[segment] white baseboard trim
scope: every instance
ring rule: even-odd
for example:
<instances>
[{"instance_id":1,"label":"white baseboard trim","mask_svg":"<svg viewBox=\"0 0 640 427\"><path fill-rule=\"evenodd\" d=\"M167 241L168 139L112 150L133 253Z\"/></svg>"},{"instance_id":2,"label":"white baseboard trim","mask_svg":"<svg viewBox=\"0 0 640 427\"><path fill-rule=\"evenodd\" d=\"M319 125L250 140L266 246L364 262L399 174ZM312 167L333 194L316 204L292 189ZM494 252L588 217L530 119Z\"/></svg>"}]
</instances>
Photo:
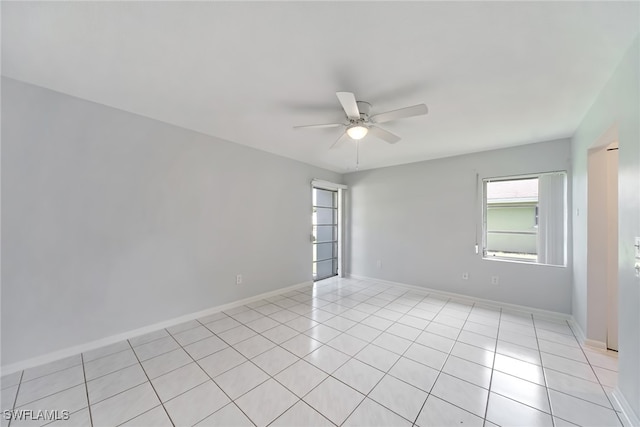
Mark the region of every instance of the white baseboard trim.
<instances>
[{"instance_id":1,"label":"white baseboard trim","mask_svg":"<svg viewBox=\"0 0 640 427\"><path fill-rule=\"evenodd\" d=\"M580 325L575 319L572 315L569 324L574 333L574 334L580 343L584 344L586 340L586 336Z\"/></svg>"},{"instance_id":2,"label":"white baseboard trim","mask_svg":"<svg viewBox=\"0 0 640 427\"><path fill-rule=\"evenodd\" d=\"M622 417L624 418L624 425L629 426L640 426L640 420L639 416L635 413L622 393L616 386L612 393L612 395L621 410Z\"/></svg>"},{"instance_id":3,"label":"white baseboard trim","mask_svg":"<svg viewBox=\"0 0 640 427\"><path fill-rule=\"evenodd\" d=\"M579 324L575 319L576 318L571 317L569 321L570 326L579 342L584 346L589 347L600 350L607 350L607 345L605 342L586 338L586 335Z\"/></svg>"},{"instance_id":4,"label":"white baseboard trim","mask_svg":"<svg viewBox=\"0 0 640 427\"><path fill-rule=\"evenodd\" d=\"M53 352L0 367L0 371L2 376L33 367L41 365L99 348L138 336L207 316L216 313L244 305L260 300L298 289L313 285L313 281L308 281L297 284L264 293L218 306L174 318L125 332L100 339Z\"/></svg>"},{"instance_id":5,"label":"white baseboard trim","mask_svg":"<svg viewBox=\"0 0 640 427\"><path fill-rule=\"evenodd\" d=\"M471 303L479 303L494 308L506 308L513 311L529 314L536 314L542 317L554 320L559 320L570 321L573 317L568 314L541 309L515 304L486 299L450 292L424 287L363 276L355 275L352 274L348 277L361 280L365 280L402 287L413 290L425 292L446 298L453 298L456 300Z\"/></svg>"},{"instance_id":6,"label":"white baseboard trim","mask_svg":"<svg viewBox=\"0 0 640 427\"><path fill-rule=\"evenodd\" d=\"M583 343L585 346L601 350L607 350L607 346L605 342L594 340L588 339L584 339Z\"/></svg>"}]
</instances>

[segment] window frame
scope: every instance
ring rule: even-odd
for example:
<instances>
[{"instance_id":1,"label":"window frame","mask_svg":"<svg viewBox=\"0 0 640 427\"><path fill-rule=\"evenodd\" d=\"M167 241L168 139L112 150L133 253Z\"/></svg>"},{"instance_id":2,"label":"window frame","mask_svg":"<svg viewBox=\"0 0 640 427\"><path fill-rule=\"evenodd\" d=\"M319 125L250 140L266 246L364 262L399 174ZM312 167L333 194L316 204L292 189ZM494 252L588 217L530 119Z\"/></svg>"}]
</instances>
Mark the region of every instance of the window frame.
<instances>
[{"instance_id":1,"label":"window frame","mask_svg":"<svg viewBox=\"0 0 640 427\"><path fill-rule=\"evenodd\" d=\"M569 200L568 183L569 175L567 170L545 171L544 172L488 177L481 178L481 207L482 211L481 246L479 251L477 251L483 260L545 266L566 268L568 265L568 218ZM487 184L491 182L506 181L513 181L531 179L539 179L543 175L561 174L564 176L563 225L563 238L564 260L564 264L551 264L538 261L539 247L536 240L536 260L529 260L515 257L487 255L487 238L488 234L487 223ZM539 231L539 196L535 209L535 228Z\"/></svg>"}]
</instances>

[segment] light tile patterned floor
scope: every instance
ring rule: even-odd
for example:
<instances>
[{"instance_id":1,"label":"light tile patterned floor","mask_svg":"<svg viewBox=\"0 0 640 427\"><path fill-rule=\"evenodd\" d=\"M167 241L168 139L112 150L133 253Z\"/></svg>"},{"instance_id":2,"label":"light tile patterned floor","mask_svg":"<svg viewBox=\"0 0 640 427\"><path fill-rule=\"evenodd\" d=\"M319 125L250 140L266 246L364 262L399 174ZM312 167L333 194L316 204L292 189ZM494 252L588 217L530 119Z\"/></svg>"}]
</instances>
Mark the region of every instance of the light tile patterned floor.
<instances>
[{"instance_id":1,"label":"light tile patterned floor","mask_svg":"<svg viewBox=\"0 0 640 427\"><path fill-rule=\"evenodd\" d=\"M617 357L613 354L580 347L568 324L529 314L480 306L380 283L350 279L331 279L311 286L192 321L2 378L1 409L70 410L69 420L54 422L51 426L286 426L461 426L516 426L621 425L621 415L617 413L610 393L617 380ZM1 426L43 425L45 421L3 421Z\"/></svg>"}]
</instances>

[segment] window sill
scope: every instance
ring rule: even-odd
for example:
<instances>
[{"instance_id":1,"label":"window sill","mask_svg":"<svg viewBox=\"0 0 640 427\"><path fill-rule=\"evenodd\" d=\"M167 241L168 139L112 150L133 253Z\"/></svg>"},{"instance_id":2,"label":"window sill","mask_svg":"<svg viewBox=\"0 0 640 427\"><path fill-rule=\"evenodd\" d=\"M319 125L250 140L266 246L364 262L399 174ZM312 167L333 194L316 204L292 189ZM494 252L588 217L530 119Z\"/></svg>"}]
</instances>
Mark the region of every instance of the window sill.
<instances>
[{"instance_id":1,"label":"window sill","mask_svg":"<svg viewBox=\"0 0 640 427\"><path fill-rule=\"evenodd\" d=\"M482 259L487 261L504 262L518 264L530 265L543 266L561 268L566 268L567 266L566 264L562 265L548 264L540 263L533 261L529 261L513 259L506 258L500 257L484 257L483 255Z\"/></svg>"}]
</instances>

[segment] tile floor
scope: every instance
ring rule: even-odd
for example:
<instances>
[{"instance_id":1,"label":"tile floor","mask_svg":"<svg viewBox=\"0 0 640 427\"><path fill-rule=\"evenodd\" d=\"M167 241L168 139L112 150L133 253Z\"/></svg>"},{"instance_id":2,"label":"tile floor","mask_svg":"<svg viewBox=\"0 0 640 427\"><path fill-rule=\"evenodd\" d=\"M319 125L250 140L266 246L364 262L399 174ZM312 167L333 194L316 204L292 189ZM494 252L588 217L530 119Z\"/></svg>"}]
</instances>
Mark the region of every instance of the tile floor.
<instances>
[{"instance_id":1,"label":"tile floor","mask_svg":"<svg viewBox=\"0 0 640 427\"><path fill-rule=\"evenodd\" d=\"M2 377L1 409L68 410L70 419L48 424L75 426L390 426L523 426L622 425L610 393L617 380L617 356L581 347L566 322L463 302L385 284L349 279L333 279L293 291L58 361ZM42 425L47 422L3 419L2 426Z\"/></svg>"}]
</instances>

